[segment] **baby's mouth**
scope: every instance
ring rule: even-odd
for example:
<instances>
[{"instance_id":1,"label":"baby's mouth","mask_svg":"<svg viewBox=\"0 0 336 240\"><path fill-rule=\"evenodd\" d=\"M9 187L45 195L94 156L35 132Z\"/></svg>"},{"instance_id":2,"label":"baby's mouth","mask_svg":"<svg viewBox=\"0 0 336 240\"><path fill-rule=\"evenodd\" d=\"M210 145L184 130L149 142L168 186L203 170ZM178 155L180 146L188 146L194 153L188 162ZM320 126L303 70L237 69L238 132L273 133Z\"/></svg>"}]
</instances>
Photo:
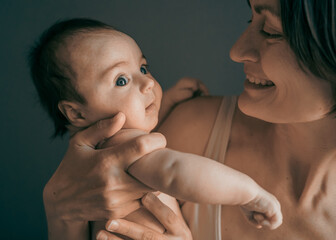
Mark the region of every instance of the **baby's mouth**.
<instances>
[{"instance_id":1,"label":"baby's mouth","mask_svg":"<svg viewBox=\"0 0 336 240\"><path fill-rule=\"evenodd\" d=\"M153 101L152 103L148 105L145 109L146 113L152 112L155 108L155 105Z\"/></svg>"}]
</instances>

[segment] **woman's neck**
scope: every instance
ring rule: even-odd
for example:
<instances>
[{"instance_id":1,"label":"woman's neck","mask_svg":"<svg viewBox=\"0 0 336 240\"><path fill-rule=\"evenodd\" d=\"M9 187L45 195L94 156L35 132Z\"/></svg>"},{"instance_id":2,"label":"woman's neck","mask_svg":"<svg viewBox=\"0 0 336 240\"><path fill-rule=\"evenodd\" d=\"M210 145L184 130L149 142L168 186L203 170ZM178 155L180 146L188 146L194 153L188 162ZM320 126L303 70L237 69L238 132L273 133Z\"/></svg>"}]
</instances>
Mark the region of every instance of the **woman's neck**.
<instances>
[{"instance_id":1,"label":"woman's neck","mask_svg":"<svg viewBox=\"0 0 336 240\"><path fill-rule=\"evenodd\" d=\"M275 144L285 148L290 153L292 157L302 161L311 161L315 162L319 159L321 160L331 154L336 154L336 120L335 116L329 116L322 119L310 122L303 123L287 124L274 124Z\"/></svg>"}]
</instances>

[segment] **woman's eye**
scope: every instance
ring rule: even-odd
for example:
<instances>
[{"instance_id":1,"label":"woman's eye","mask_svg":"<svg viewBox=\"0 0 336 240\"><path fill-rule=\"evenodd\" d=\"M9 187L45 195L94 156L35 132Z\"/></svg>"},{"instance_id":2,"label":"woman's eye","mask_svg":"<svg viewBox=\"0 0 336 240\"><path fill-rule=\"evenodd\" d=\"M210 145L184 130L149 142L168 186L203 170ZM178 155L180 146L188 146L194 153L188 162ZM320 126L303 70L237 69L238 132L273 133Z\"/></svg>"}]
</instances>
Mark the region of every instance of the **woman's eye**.
<instances>
[{"instance_id":1,"label":"woman's eye","mask_svg":"<svg viewBox=\"0 0 336 240\"><path fill-rule=\"evenodd\" d=\"M281 34L272 34L268 32L267 32L262 29L261 31L260 29L260 33L267 38L272 39L279 39L283 37Z\"/></svg>"},{"instance_id":2,"label":"woman's eye","mask_svg":"<svg viewBox=\"0 0 336 240\"><path fill-rule=\"evenodd\" d=\"M142 65L140 68L141 73L146 74L148 73L148 67L150 66L146 65Z\"/></svg>"},{"instance_id":3,"label":"woman's eye","mask_svg":"<svg viewBox=\"0 0 336 240\"><path fill-rule=\"evenodd\" d=\"M116 82L116 86L124 86L128 83L128 79L126 77L122 76L118 77L118 78Z\"/></svg>"}]
</instances>

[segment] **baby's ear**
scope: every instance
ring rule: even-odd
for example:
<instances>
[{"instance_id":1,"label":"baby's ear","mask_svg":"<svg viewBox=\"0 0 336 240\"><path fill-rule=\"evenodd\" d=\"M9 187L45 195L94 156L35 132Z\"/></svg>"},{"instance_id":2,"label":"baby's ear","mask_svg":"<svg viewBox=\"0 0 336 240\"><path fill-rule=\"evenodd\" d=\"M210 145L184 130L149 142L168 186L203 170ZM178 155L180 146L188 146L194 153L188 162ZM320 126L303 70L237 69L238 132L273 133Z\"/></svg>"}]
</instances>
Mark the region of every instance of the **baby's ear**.
<instances>
[{"instance_id":1,"label":"baby's ear","mask_svg":"<svg viewBox=\"0 0 336 240\"><path fill-rule=\"evenodd\" d=\"M76 127L85 127L89 125L88 121L84 116L83 111L84 113L83 106L80 104L75 102L65 101L65 100L58 103L58 107L59 109L66 118L67 118L71 125L75 126Z\"/></svg>"}]
</instances>

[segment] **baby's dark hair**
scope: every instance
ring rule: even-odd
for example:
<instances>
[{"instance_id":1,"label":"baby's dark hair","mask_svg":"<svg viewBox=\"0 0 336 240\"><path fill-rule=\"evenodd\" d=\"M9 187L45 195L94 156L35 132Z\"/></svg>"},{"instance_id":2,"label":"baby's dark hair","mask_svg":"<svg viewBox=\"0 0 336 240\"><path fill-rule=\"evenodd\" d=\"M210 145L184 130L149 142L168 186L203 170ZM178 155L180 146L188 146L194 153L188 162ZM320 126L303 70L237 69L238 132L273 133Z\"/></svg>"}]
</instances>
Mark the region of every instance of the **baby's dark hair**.
<instances>
[{"instance_id":1,"label":"baby's dark hair","mask_svg":"<svg viewBox=\"0 0 336 240\"><path fill-rule=\"evenodd\" d=\"M70 38L81 33L88 33L100 30L116 30L115 28L99 21L85 18L78 18L74 19L59 21L54 24L44 32L36 43L31 49L28 57L28 61L30 69L30 73L38 94L40 102L43 107L54 122L55 131L53 137L62 136L67 132L68 121L58 108L58 103L63 100L74 101L82 104L86 104L85 98L78 93L74 85L74 75L71 66L58 58L56 53L60 46L66 42Z\"/></svg>"}]
</instances>

